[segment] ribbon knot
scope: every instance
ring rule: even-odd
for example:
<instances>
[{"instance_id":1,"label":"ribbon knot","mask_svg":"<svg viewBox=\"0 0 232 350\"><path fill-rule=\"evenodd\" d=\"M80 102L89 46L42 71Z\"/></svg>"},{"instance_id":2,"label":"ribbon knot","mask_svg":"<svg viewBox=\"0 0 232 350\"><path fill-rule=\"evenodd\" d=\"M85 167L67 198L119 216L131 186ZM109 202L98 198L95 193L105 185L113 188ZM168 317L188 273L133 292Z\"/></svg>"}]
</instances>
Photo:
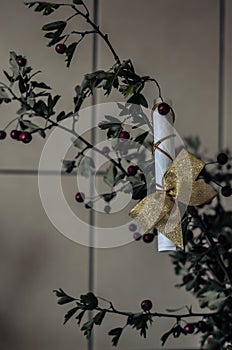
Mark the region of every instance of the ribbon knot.
<instances>
[{"instance_id":1,"label":"ribbon knot","mask_svg":"<svg viewBox=\"0 0 232 350\"><path fill-rule=\"evenodd\" d=\"M130 211L129 215L138 222L145 232L148 232L155 228L173 242L177 246L182 249L184 249L181 223L181 215L179 205L181 203L192 206L196 206L204 204L213 199L217 194L213 187L201 179L196 181L196 179L205 165L205 163L194 156L190 153L183 149L177 156L164 174L162 183L163 187L163 191L157 191L148 195L143 199Z\"/></svg>"}]
</instances>

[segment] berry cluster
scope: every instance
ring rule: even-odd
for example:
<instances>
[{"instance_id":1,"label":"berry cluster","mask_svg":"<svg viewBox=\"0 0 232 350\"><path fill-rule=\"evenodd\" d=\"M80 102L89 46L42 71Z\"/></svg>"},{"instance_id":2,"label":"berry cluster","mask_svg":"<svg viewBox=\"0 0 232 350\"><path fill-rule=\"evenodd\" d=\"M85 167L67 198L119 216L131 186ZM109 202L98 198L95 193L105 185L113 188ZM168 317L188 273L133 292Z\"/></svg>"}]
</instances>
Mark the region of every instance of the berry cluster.
<instances>
[{"instance_id":1,"label":"berry cluster","mask_svg":"<svg viewBox=\"0 0 232 350\"><path fill-rule=\"evenodd\" d=\"M226 163L228 163L229 158L228 158L227 154L223 153L219 153L217 157L217 163L218 163L220 167L227 164L227 169L229 170L231 167L231 165ZM232 190L231 186L227 185L226 185L221 188L221 195L225 197L228 197L232 195Z\"/></svg>"},{"instance_id":2,"label":"berry cluster","mask_svg":"<svg viewBox=\"0 0 232 350\"><path fill-rule=\"evenodd\" d=\"M10 137L15 140L21 141L26 144L32 141L32 135L31 133L26 131L22 131L14 129L10 133ZM7 134L5 130L0 130L0 140L2 140L6 138Z\"/></svg>"},{"instance_id":3,"label":"berry cluster","mask_svg":"<svg viewBox=\"0 0 232 350\"><path fill-rule=\"evenodd\" d=\"M138 232L137 231L137 226L133 223L132 222L129 226L129 230L132 232L134 232L133 235L134 240L138 241L142 239L144 243L149 243L153 242L155 235L155 233L147 233L143 234L143 235Z\"/></svg>"}]
</instances>

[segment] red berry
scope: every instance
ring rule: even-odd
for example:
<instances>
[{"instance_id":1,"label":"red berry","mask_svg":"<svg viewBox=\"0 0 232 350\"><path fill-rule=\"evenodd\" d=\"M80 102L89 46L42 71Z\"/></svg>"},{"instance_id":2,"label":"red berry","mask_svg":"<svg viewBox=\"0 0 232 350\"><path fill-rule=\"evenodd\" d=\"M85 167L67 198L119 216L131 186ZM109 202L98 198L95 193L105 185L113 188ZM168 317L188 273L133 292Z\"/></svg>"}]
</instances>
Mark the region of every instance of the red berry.
<instances>
[{"instance_id":1,"label":"red berry","mask_svg":"<svg viewBox=\"0 0 232 350\"><path fill-rule=\"evenodd\" d=\"M217 158L217 162L221 165L222 165L226 164L228 160L228 156L224 153L219 153L221 154L218 154Z\"/></svg>"},{"instance_id":2,"label":"red berry","mask_svg":"<svg viewBox=\"0 0 232 350\"><path fill-rule=\"evenodd\" d=\"M121 131L119 134L119 138L122 140L126 140L130 138L130 136L129 132L125 131Z\"/></svg>"},{"instance_id":3,"label":"red berry","mask_svg":"<svg viewBox=\"0 0 232 350\"><path fill-rule=\"evenodd\" d=\"M11 138L17 140L19 140L19 137L21 133L19 130L12 130L10 134Z\"/></svg>"},{"instance_id":4,"label":"red berry","mask_svg":"<svg viewBox=\"0 0 232 350\"><path fill-rule=\"evenodd\" d=\"M142 237L142 235L138 232L134 232L133 236L134 240L139 241Z\"/></svg>"},{"instance_id":5,"label":"red berry","mask_svg":"<svg viewBox=\"0 0 232 350\"><path fill-rule=\"evenodd\" d=\"M25 66L27 62L26 58L22 57L23 56L18 56L17 58L17 62L20 67L24 67Z\"/></svg>"},{"instance_id":6,"label":"red berry","mask_svg":"<svg viewBox=\"0 0 232 350\"><path fill-rule=\"evenodd\" d=\"M188 324L184 326L184 331L188 334L192 334L194 331L194 325L192 324Z\"/></svg>"},{"instance_id":7,"label":"red berry","mask_svg":"<svg viewBox=\"0 0 232 350\"><path fill-rule=\"evenodd\" d=\"M137 227L134 223L131 223L129 226L129 230L132 232L136 231Z\"/></svg>"},{"instance_id":8,"label":"red berry","mask_svg":"<svg viewBox=\"0 0 232 350\"><path fill-rule=\"evenodd\" d=\"M56 45L55 48L56 52L59 54L63 54L64 53L66 49L66 45L64 44L60 43Z\"/></svg>"},{"instance_id":9,"label":"red berry","mask_svg":"<svg viewBox=\"0 0 232 350\"><path fill-rule=\"evenodd\" d=\"M147 234L143 234L143 241L146 243L151 243L154 239L154 234L150 233L145 233Z\"/></svg>"},{"instance_id":10,"label":"red berry","mask_svg":"<svg viewBox=\"0 0 232 350\"><path fill-rule=\"evenodd\" d=\"M151 300L147 299L145 301L144 299L141 303L141 307L143 311L149 311L151 310L153 305L152 304Z\"/></svg>"},{"instance_id":11,"label":"red berry","mask_svg":"<svg viewBox=\"0 0 232 350\"><path fill-rule=\"evenodd\" d=\"M80 203L84 202L85 198L85 197L84 193L79 192L77 193L76 193L75 197L76 201Z\"/></svg>"},{"instance_id":12,"label":"red berry","mask_svg":"<svg viewBox=\"0 0 232 350\"><path fill-rule=\"evenodd\" d=\"M166 103L162 102L164 103L160 103L158 106L158 110L159 114L163 115L167 115L168 114L170 110L170 106Z\"/></svg>"},{"instance_id":13,"label":"red berry","mask_svg":"<svg viewBox=\"0 0 232 350\"><path fill-rule=\"evenodd\" d=\"M131 165L127 168L127 171L129 176L133 176L136 175L136 174L138 170L137 166Z\"/></svg>"},{"instance_id":14,"label":"red berry","mask_svg":"<svg viewBox=\"0 0 232 350\"><path fill-rule=\"evenodd\" d=\"M231 196L232 192L232 188L231 187L227 185L227 186L222 187L221 192L222 196L227 197Z\"/></svg>"},{"instance_id":15,"label":"red berry","mask_svg":"<svg viewBox=\"0 0 232 350\"><path fill-rule=\"evenodd\" d=\"M0 130L0 140L2 140L6 138L7 134L4 130Z\"/></svg>"},{"instance_id":16,"label":"red berry","mask_svg":"<svg viewBox=\"0 0 232 350\"><path fill-rule=\"evenodd\" d=\"M205 332L207 330L207 326L206 321L205 323L202 319L201 321L198 321L197 326L198 330L202 332Z\"/></svg>"},{"instance_id":17,"label":"red berry","mask_svg":"<svg viewBox=\"0 0 232 350\"><path fill-rule=\"evenodd\" d=\"M21 132L19 136L19 140L26 144L27 143L31 142L32 138L32 137L31 133L27 132L28 131L25 131Z\"/></svg>"}]
</instances>

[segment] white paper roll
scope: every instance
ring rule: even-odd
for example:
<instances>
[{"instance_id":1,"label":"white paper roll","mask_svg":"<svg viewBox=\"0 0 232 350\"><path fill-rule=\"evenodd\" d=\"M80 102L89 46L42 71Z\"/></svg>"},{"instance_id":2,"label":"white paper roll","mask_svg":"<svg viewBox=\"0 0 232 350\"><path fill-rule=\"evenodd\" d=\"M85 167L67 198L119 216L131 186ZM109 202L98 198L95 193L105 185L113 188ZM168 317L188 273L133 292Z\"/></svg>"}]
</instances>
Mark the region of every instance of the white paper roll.
<instances>
[{"instance_id":1,"label":"white paper roll","mask_svg":"<svg viewBox=\"0 0 232 350\"><path fill-rule=\"evenodd\" d=\"M153 112L153 120L154 140L154 144L168 136L175 135L175 132L173 124L173 114L172 110L166 115L160 115L156 107ZM172 161L166 155L156 148L154 152L155 164L155 175L156 179L157 189L160 189L160 185L162 188L162 182L163 176L165 172L170 165ZM176 250L175 244L167 238L162 233L158 232L158 251L172 251ZM158 147L163 150L170 155L173 160L175 157L175 137L171 136L160 143Z\"/></svg>"}]
</instances>

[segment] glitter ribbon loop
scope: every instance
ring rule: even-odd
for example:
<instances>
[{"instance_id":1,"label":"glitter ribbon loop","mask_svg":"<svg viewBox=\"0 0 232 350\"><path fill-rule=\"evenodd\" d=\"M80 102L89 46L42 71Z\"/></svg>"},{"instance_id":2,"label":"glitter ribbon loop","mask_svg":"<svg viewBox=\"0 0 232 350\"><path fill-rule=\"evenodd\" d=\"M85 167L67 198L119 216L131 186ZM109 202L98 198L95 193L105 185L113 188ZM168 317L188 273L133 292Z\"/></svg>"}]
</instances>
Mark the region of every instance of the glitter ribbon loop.
<instances>
[{"instance_id":1,"label":"glitter ribbon loop","mask_svg":"<svg viewBox=\"0 0 232 350\"><path fill-rule=\"evenodd\" d=\"M137 221L139 225L143 228L145 232L148 232L155 228L173 242L177 246L182 249L184 248L183 241L181 223L181 217L177 202L180 202L192 206L205 204L214 198L217 194L213 187L209 185L203 180L195 180L205 165L205 163L183 149L177 156L167 170L163 177L163 190L154 192L143 199L130 211L129 215Z\"/></svg>"}]
</instances>

